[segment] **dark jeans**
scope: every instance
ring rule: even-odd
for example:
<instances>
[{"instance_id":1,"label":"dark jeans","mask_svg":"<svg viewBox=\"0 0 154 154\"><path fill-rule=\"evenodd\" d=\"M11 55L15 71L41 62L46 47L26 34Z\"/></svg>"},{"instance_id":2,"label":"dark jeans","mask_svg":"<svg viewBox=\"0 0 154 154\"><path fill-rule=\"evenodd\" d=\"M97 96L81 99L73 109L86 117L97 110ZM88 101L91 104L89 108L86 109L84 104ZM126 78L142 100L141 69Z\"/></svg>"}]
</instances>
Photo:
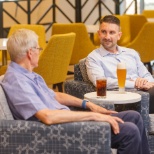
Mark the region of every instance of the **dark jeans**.
<instances>
[{"instance_id":1,"label":"dark jeans","mask_svg":"<svg viewBox=\"0 0 154 154\"><path fill-rule=\"evenodd\" d=\"M149 92L150 96L149 105L149 113L154 113L154 87L150 88L147 92Z\"/></svg>"},{"instance_id":2,"label":"dark jeans","mask_svg":"<svg viewBox=\"0 0 154 154\"><path fill-rule=\"evenodd\" d=\"M120 123L119 125L120 129L120 133L117 135L115 135L112 131L111 142L111 147L117 149L117 153L120 154L150 154L149 149L149 147L147 137L146 135L144 126L143 121L139 113L135 111L129 110L130 111L125 111L117 113L118 114L113 114L113 116L116 116L122 119L126 122L123 124Z\"/></svg>"}]
</instances>

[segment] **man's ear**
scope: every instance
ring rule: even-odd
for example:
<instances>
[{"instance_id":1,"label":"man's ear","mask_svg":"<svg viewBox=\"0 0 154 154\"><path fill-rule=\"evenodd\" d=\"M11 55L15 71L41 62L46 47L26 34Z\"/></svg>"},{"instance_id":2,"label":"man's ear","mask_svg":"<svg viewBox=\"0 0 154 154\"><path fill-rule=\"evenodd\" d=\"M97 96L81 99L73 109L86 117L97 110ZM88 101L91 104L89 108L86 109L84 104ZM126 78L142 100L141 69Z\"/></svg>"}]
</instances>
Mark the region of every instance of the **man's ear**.
<instances>
[{"instance_id":1,"label":"man's ear","mask_svg":"<svg viewBox=\"0 0 154 154\"><path fill-rule=\"evenodd\" d=\"M32 50L30 49L29 48L27 52L27 56L30 60L32 56Z\"/></svg>"},{"instance_id":2,"label":"man's ear","mask_svg":"<svg viewBox=\"0 0 154 154\"><path fill-rule=\"evenodd\" d=\"M119 41L122 35L122 32L119 32L118 35L118 39Z\"/></svg>"},{"instance_id":3,"label":"man's ear","mask_svg":"<svg viewBox=\"0 0 154 154\"><path fill-rule=\"evenodd\" d=\"M99 30L97 32L98 34L99 39L100 37L101 31Z\"/></svg>"}]
</instances>

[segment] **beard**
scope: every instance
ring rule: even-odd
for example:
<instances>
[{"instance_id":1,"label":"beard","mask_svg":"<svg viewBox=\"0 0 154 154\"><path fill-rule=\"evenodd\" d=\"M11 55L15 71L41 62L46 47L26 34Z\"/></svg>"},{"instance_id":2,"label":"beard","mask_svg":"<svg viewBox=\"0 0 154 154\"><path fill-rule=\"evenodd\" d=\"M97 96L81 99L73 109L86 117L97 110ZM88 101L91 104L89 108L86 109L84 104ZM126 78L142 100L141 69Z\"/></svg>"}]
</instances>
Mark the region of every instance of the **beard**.
<instances>
[{"instance_id":1,"label":"beard","mask_svg":"<svg viewBox=\"0 0 154 154\"><path fill-rule=\"evenodd\" d=\"M105 48L112 48L114 45L112 41L110 40L103 39L101 42L101 43L104 47Z\"/></svg>"},{"instance_id":2,"label":"beard","mask_svg":"<svg viewBox=\"0 0 154 154\"><path fill-rule=\"evenodd\" d=\"M114 52L116 51L116 48L117 44L111 40L107 39L102 39L101 42L101 44L107 51Z\"/></svg>"}]
</instances>

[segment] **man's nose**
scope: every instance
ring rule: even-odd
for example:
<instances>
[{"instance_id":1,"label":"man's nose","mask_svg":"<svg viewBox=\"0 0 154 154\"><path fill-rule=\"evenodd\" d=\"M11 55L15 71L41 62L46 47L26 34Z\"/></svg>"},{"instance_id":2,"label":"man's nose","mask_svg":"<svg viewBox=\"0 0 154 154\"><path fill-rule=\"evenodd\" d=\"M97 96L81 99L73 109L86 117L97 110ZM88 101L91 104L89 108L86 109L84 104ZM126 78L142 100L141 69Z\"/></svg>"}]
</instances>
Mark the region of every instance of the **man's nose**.
<instances>
[{"instance_id":1,"label":"man's nose","mask_svg":"<svg viewBox=\"0 0 154 154\"><path fill-rule=\"evenodd\" d=\"M105 38L110 38L110 34L108 33L106 33Z\"/></svg>"}]
</instances>

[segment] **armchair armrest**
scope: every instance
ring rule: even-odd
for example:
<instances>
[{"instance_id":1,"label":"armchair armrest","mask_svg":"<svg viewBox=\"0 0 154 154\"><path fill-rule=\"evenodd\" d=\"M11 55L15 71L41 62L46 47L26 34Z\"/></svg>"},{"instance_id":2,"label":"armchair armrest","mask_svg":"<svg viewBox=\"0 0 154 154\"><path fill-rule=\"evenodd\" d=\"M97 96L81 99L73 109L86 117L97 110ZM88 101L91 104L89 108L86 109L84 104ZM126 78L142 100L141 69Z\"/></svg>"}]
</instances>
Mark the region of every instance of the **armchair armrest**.
<instances>
[{"instance_id":1,"label":"armchair armrest","mask_svg":"<svg viewBox=\"0 0 154 154\"><path fill-rule=\"evenodd\" d=\"M94 86L93 85L83 81L77 81L74 80L70 81L66 81L64 82L64 86L65 92L71 95L82 99L84 98L84 94L87 94L85 93L96 91Z\"/></svg>"},{"instance_id":2,"label":"armchair armrest","mask_svg":"<svg viewBox=\"0 0 154 154\"><path fill-rule=\"evenodd\" d=\"M111 132L109 123L103 122L95 122L91 121L83 122L77 122L61 124L54 125L48 126L39 122L30 121L12 120L0 120L0 138L1 142L0 151L3 153L61 153L63 154L68 153L81 154L90 153L105 154L109 154L111 149L110 141L111 137Z\"/></svg>"},{"instance_id":3,"label":"armchair armrest","mask_svg":"<svg viewBox=\"0 0 154 154\"><path fill-rule=\"evenodd\" d=\"M139 103L138 110L138 111L141 115L143 119L145 126L145 128L149 129L149 121L150 123L149 114L149 93L147 92L142 91L135 89L127 89L127 91L128 91L140 94L141 96L141 103Z\"/></svg>"},{"instance_id":4,"label":"armchair armrest","mask_svg":"<svg viewBox=\"0 0 154 154\"><path fill-rule=\"evenodd\" d=\"M149 130L149 124L150 120L149 115L149 93L144 91L138 90L134 88L130 89L126 89L126 91L140 94L141 96L141 102L137 102L137 103L131 106L131 107L124 104L125 105L121 107L119 105L115 105L115 110L116 110L120 107L120 111L127 110L131 110L133 106L134 111L135 110L138 111L141 115L143 119L144 123L146 129ZM119 90L117 89L111 89L114 90Z\"/></svg>"}]
</instances>

